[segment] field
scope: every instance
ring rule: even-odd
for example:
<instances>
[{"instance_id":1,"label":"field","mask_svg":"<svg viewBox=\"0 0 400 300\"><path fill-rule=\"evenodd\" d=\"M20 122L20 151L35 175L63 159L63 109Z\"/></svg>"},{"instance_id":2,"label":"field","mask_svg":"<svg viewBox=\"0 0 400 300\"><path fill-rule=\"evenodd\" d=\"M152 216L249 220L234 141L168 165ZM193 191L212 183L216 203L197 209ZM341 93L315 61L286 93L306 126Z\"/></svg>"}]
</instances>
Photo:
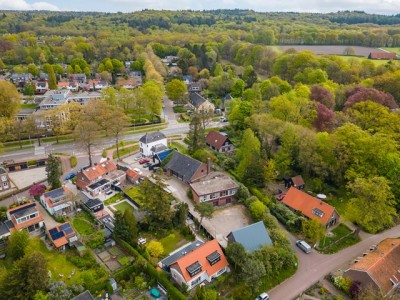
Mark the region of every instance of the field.
<instances>
[{"instance_id":1,"label":"field","mask_svg":"<svg viewBox=\"0 0 400 300\"><path fill-rule=\"evenodd\" d=\"M386 52L378 48L366 47L357 46L335 45L283 45L278 47L284 51L284 50L292 48L298 51L307 50L311 51L317 54L326 54L339 55L343 55L346 48L351 47L355 50L355 56L362 56L367 57L372 52Z\"/></svg>"},{"instance_id":2,"label":"field","mask_svg":"<svg viewBox=\"0 0 400 300\"><path fill-rule=\"evenodd\" d=\"M363 57L352 56L338 55L341 58L346 61L353 60L355 60L361 63L361 62L365 60L372 61L376 66L383 65L390 61L391 60L371 60L367 58Z\"/></svg>"},{"instance_id":3,"label":"field","mask_svg":"<svg viewBox=\"0 0 400 300\"><path fill-rule=\"evenodd\" d=\"M127 210L129 209L133 210L133 206L128 203L129 202L123 201L125 202L122 202L118 204L114 205L114 208L121 212L122 213L123 213Z\"/></svg>"}]
</instances>

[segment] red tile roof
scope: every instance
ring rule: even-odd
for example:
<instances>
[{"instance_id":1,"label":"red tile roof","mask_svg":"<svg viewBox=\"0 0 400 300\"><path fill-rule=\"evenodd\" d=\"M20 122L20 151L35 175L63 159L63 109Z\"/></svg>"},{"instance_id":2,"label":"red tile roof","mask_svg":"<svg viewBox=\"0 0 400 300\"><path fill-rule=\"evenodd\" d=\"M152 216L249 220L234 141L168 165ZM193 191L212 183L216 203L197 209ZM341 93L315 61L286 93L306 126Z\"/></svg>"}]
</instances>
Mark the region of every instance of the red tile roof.
<instances>
[{"instance_id":1,"label":"red tile roof","mask_svg":"<svg viewBox=\"0 0 400 300\"><path fill-rule=\"evenodd\" d=\"M282 201L282 203L293 209L301 212L302 214L311 219L316 219L323 224L327 224L335 210L336 209L332 206L295 188L296 187L291 187ZM312 210L317 209L323 213L322 217L317 216Z\"/></svg>"},{"instance_id":2,"label":"red tile roof","mask_svg":"<svg viewBox=\"0 0 400 300\"><path fill-rule=\"evenodd\" d=\"M400 279L400 274L398 273L400 269L400 239L388 238L379 243L376 250L370 252L363 257L358 259L359 261L350 266L349 270L356 270L369 273L367 274L375 281L382 291L383 295L386 295L393 287L391 279L397 283Z\"/></svg>"},{"instance_id":3,"label":"red tile roof","mask_svg":"<svg viewBox=\"0 0 400 300\"><path fill-rule=\"evenodd\" d=\"M198 276L203 272L206 271L209 277L214 274L228 265L227 260L220 246L216 240L211 240L186 255L177 260L173 265L177 265L186 282L190 281L194 278ZM193 277L191 277L186 268L198 261L202 267L202 272L201 272ZM216 251L221 255L221 259L213 265L210 264L207 259L207 256L211 254Z\"/></svg>"},{"instance_id":4,"label":"red tile roof","mask_svg":"<svg viewBox=\"0 0 400 300\"><path fill-rule=\"evenodd\" d=\"M12 231L19 230L26 228L30 226L38 223L44 221L43 215L41 213L36 207L36 203L35 205L35 209L38 213L38 216L34 218L28 220L22 223L17 223L15 216L10 213L12 212L32 204L32 202L27 202L29 203L24 204L8 210L7 213L8 214L12 217L10 218L14 226L14 227L12 230Z\"/></svg>"},{"instance_id":5,"label":"red tile roof","mask_svg":"<svg viewBox=\"0 0 400 300\"><path fill-rule=\"evenodd\" d=\"M228 139L228 136L224 135L219 132L215 131L210 131L207 136L206 139L206 143L214 147L214 148L219 150Z\"/></svg>"},{"instance_id":6,"label":"red tile roof","mask_svg":"<svg viewBox=\"0 0 400 300\"><path fill-rule=\"evenodd\" d=\"M59 225L48 230L48 236L56 248L59 248L63 246L68 244L68 238L70 238L76 235L76 233L73 229L69 234L66 234L66 232L60 229L60 225L61 226L65 224L69 224L71 228L72 228L71 224L69 222L65 222L65 223ZM50 232L49 234L50 230L54 229L55 227L59 232L63 231L64 232L64 236L55 240L53 240L51 235Z\"/></svg>"},{"instance_id":7,"label":"red tile roof","mask_svg":"<svg viewBox=\"0 0 400 300\"><path fill-rule=\"evenodd\" d=\"M398 56L394 53L388 52L371 52L369 57L372 59L396 59L397 57Z\"/></svg>"},{"instance_id":8,"label":"red tile roof","mask_svg":"<svg viewBox=\"0 0 400 300\"><path fill-rule=\"evenodd\" d=\"M135 180L141 177L140 176L137 172L134 171L134 170L128 169L126 172L127 176Z\"/></svg>"},{"instance_id":9,"label":"red tile roof","mask_svg":"<svg viewBox=\"0 0 400 300\"><path fill-rule=\"evenodd\" d=\"M96 166L92 167L90 167L82 171L82 174L90 181L94 180L97 178L117 169L116 165L112 162L112 161L108 160L106 161L101 163Z\"/></svg>"}]
</instances>

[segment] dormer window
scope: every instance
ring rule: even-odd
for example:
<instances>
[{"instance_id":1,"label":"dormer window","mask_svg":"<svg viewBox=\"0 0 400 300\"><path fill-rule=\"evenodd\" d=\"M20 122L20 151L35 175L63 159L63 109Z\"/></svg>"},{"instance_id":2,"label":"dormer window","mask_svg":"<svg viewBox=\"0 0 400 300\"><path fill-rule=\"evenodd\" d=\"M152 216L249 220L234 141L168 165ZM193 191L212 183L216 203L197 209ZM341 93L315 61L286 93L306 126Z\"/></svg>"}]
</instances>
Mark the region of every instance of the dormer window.
<instances>
[{"instance_id":1,"label":"dormer window","mask_svg":"<svg viewBox=\"0 0 400 300\"><path fill-rule=\"evenodd\" d=\"M196 262L187 267L186 269L188 272L191 278L192 277L193 277L202 271L202 267L201 265L197 260Z\"/></svg>"},{"instance_id":2,"label":"dormer window","mask_svg":"<svg viewBox=\"0 0 400 300\"><path fill-rule=\"evenodd\" d=\"M213 265L215 264L221 260L221 254L217 252L219 251L215 251L206 257L208 262L211 264L209 265Z\"/></svg>"}]
</instances>

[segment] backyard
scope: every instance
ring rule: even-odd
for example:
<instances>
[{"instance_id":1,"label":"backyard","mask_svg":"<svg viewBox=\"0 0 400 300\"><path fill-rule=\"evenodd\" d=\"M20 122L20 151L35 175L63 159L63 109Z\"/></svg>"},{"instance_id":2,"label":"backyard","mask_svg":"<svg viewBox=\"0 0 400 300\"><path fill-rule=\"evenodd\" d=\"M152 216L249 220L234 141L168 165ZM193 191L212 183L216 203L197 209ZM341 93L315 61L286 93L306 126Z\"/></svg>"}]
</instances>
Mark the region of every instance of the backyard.
<instances>
[{"instance_id":1,"label":"backyard","mask_svg":"<svg viewBox=\"0 0 400 300\"><path fill-rule=\"evenodd\" d=\"M92 224L93 220L84 212L81 212L76 215L72 221L73 226L77 232L81 235L86 236L93 234L95 231Z\"/></svg>"},{"instance_id":2,"label":"backyard","mask_svg":"<svg viewBox=\"0 0 400 300\"><path fill-rule=\"evenodd\" d=\"M140 188L137 186L133 186L135 187L131 187L124 190L125 193L134 200L140 205Z\"/></svg>"},{"instance_id":3,"label":"backyard","mask_svg":"<svg viewBox=\"0 0 400 300\"><path fill-rule=\"evenodd\" d=\"M325 235L320 241L318 246L319 252L328 254L337 252L342 249L346 248L360 241L359 237L354 235L350 229L344 224L340 224L330 232L330 233Z\"/></svg>"},{"instance_id":4,"label":"backyard","mask_svg":"<svg viewBox=\"0 0 400 300\"><path fill-rule=\"evenodd\" d=\"M175 230L172 233L165 237L159 240L159 242L163 245L164 251L163 255L167 256L170 253L176 249L190 242L190 240L187 240L179 231Z\"/></svg>"},{"instance_id":5,"label":"backyard","mask_svg":"<svg viewBox=\"0 0 400 300\"><path fill-rule=\"evenodd\" d=\"M124 201L122 202L117 204L113 206L116 209L122 213L123 213L127 210L131 209L132 210L134 209L133 206L126 201Z\"/></svg>"}]
</instances>

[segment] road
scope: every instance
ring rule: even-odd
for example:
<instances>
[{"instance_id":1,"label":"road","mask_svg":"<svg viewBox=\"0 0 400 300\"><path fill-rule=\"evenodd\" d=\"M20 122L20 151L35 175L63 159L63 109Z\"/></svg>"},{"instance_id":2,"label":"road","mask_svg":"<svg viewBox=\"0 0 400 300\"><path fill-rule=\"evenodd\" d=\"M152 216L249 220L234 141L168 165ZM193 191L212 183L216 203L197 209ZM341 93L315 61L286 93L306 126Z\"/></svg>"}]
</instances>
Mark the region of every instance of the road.
<instances>
[{"instance_id":1,"label":"road","mask_svg":"<svg viewBox=\"0 0 400 300\"><path fill-rule=\"evenodd\" d=\"M323 277L328 274L347 264L367 250L373 245L375 245L386 238L398 238L400 235L400 225L399 225L381 233L374 235L367 235L365 239L355 245L345 249L333 255L326 255L313 252L309 254L306 254L296 247L296 253L299 259L299 266L296 274L275 288L268 292L270 296L271 300L290 300L294 299L300 295L309 287ZM294 246L295 237L289 236Z\"/></svg>"}]
</instances>

